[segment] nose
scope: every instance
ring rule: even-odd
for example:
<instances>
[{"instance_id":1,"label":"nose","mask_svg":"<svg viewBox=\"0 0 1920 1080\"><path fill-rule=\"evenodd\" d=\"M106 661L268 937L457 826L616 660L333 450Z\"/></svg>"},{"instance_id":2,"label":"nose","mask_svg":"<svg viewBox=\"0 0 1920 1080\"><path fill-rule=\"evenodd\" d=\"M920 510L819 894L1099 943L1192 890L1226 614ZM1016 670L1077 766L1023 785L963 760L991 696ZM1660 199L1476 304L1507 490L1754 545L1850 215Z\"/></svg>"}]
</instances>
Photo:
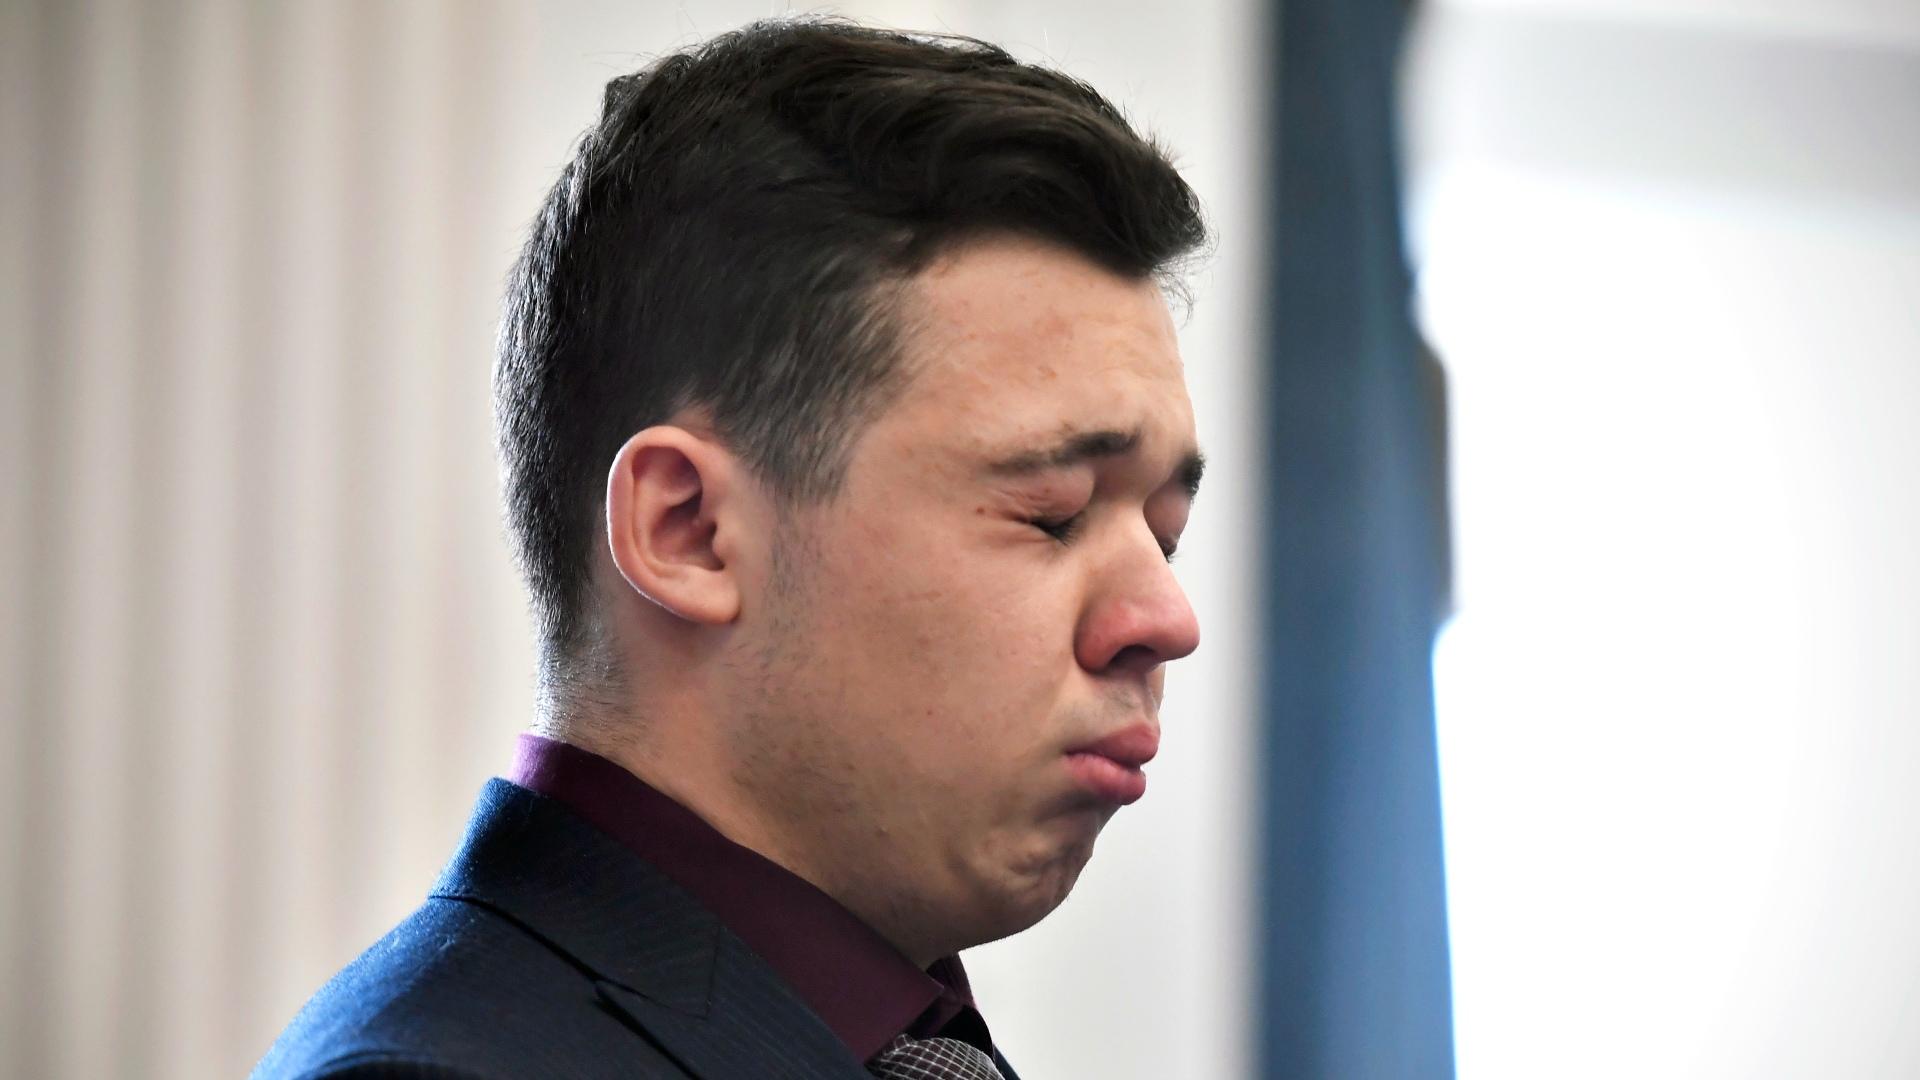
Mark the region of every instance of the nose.
<instances>
[{"instance_id":1,"label":"nose","mask_svg":"<svg viewBox=\"0 0 1920 1080\"><path fill-rule=\"evenodd\" d=\"M1183 590L1156 544L1147 558L1131 558L1113 568L1083 612L1075 643L1076 656L1083 669L1098 674L1149 674L1162 665L1193 653L1199 644L1199 623Z\"/></svg>"}]
</instances>

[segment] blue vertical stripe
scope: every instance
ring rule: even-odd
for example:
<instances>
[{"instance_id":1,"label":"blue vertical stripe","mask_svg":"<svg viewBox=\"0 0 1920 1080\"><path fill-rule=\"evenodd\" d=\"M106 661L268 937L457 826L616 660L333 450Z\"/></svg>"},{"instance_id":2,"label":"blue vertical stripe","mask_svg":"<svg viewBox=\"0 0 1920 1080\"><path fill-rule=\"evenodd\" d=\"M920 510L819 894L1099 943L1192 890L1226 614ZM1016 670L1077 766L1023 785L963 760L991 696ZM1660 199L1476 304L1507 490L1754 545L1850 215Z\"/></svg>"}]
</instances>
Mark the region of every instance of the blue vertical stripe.
<instances>
[{"instance_id":1,"label":"blue vertical stripe","mask_svg":"<svg viewBox=\"0 0 1920 1080\"><path fill-rule=\"evenodd\" d=\"M1262 1075L1293 1080L1432 1080L1454 1075L1430 650L1448 589L1441 383L1411 324L1409 280L1401 244L1393 103L1404 6L1394 0L1281 0L1274 23L1278 133L1274 144L1267 406L1263 731L1261 1030Z\"/></svg>"}]
</instances>

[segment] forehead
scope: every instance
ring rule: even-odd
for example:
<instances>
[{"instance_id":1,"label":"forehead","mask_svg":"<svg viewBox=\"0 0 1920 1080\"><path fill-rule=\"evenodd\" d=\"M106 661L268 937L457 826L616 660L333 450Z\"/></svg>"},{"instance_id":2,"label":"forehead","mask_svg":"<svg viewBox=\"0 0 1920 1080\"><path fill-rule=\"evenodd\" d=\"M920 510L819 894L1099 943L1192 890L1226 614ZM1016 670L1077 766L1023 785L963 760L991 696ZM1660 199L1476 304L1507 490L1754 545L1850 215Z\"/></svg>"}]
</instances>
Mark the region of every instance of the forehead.
<instances>
[{"instance_id":1,"label":"forehead","mask_svg":"<svg viewBox=\"0 0 1920 1080\"><path fill-rule=\"evenodd\" d=\"M1148 443L1193 443L1193 420L1173 323L1165 298L1155 282L1118 276L1077 254L1046 243L1014 238L978 240L941 258L914 279L903 300L908 384L891 413L914 431L986 449L1020 438L1049 437L1074 429L1140 430Z\"/></svg>"}]
</instances>

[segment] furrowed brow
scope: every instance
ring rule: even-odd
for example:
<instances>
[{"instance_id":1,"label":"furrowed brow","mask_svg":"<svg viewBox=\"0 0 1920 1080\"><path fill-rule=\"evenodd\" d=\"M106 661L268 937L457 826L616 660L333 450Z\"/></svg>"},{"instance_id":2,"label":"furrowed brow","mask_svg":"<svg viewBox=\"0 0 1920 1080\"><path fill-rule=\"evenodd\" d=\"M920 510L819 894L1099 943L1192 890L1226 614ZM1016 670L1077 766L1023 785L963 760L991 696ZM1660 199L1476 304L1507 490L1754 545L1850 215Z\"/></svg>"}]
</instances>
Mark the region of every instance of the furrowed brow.
<instances>
[{"instance_id":1,"label":"furrowed brow","mask_svg":"<svg viewBox=\"0 0 1920 1080\"><path fill-rule=\"evenodd\" d=\"M1055 469L1069 468L1090 461L1126 455L1138 447L1142 437L1141 430L1102 429L1071 434L1050 447L1020 452L994 462L989 467L992 473L1007 476L1023 476ZM1196 450L1185 455L1176 471L1176 479L1191 500L1196 497L1206 465L1205 455Z\"/></svg>"},{"instance_id":2,"label":"furrowed brow","mask_svg":"<svg viewBox=\"0 0 1920 1080\"><path fill-rule=\"evenodd\" d=\"M991 472L1002 475L1017 476L1076 466L1088 461L1125 455L1138 447L1142 434L1137 430L1129 432L1115 429L1106 429L1073 433L1050 447L1020 452L992 463L989 467Z\"/></svg>"}]
</instances>

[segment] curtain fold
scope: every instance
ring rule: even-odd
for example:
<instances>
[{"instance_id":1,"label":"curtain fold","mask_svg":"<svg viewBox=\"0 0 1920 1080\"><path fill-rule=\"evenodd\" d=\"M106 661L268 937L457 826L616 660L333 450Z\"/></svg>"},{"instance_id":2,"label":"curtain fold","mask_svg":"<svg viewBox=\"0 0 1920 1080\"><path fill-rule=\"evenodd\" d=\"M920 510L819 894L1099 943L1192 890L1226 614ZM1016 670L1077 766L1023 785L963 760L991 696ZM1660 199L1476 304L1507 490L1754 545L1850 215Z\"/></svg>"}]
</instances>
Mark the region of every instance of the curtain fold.
<instances>
[{"instance_id":1,"label":"curtain fold","mask_svg":"<svg viewBox=\"0 0 1920 1080\"><path fill-rule=\"evenodd\" d=\"M521 593L499 536L487 383L500 271L530 202L504 183L494 134L519 88L520 17L510 4L264 5L235 0L16 0L0 8L0 261L0 691L0 1077L165 1077L242 1076L317 983L409 908L459 835L474 792L530 709Z\"/></svg>"}]
</instances>

